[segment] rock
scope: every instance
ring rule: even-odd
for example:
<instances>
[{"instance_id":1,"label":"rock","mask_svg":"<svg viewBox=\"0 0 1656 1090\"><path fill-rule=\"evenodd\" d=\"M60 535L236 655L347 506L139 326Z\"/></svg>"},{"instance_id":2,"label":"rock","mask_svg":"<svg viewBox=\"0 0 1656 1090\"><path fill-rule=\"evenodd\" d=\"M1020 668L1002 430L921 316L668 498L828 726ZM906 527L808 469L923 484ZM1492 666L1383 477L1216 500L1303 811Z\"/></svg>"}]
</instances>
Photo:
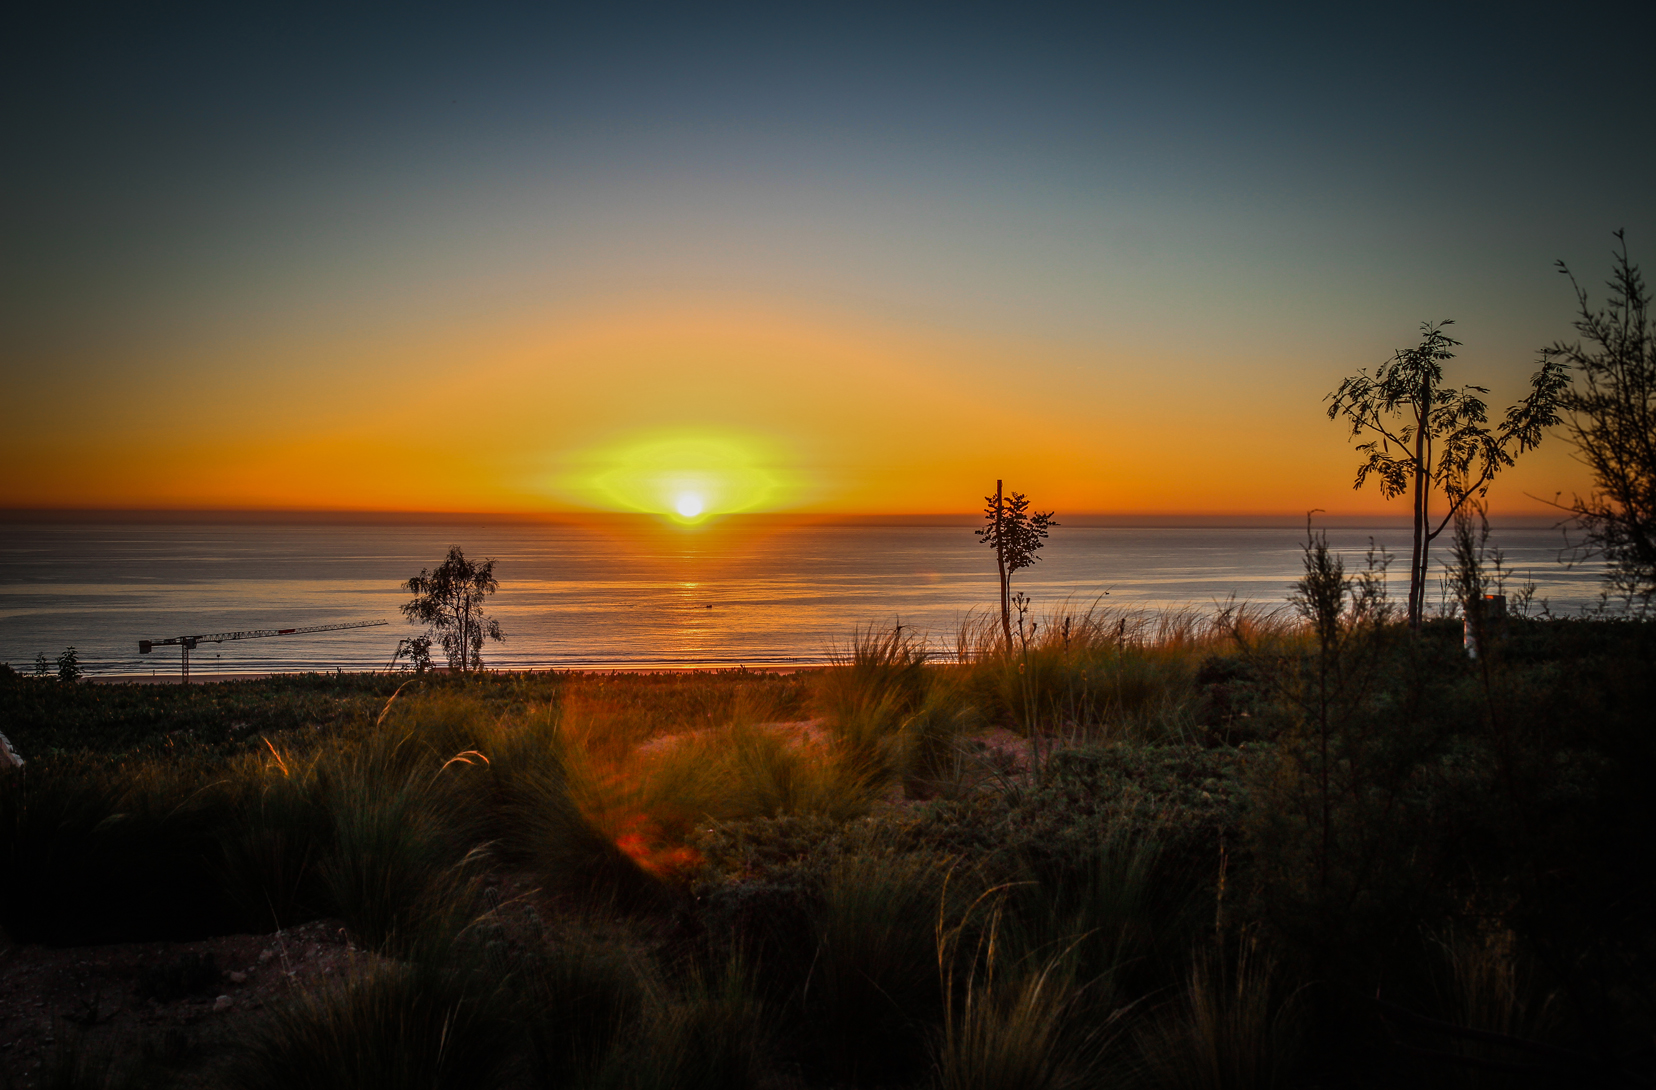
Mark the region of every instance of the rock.
<instances>
[{"instance_id":1,"label":"rock","mask_svg":"<svg viewBox=\"0 0 1656 1090\"><path fill-rule=\"evenodd\" d=\"M234 1004L234 998L226 993L218 996L214 1003L213 1009L215 1013L222 1012L231 1008Z\"/></svg>"},{"instance_id":2,"label":"rock","mask_svg":"<svg viewBox=\"0 0 1656 1090\"><path fill-rule=\"evenodd\" d=\"M272 948L267 948L260 953L258 960L261 964L270 961L275 955L275 950Z\"/></svg>"},{"instance_id":3,"label":"rock","mask_svg":"<svg viewBox=\"0 0 1656 1090\"><path fill-rule=\"evenodd\" d=\"M240 971L229 971L227 976L231 983L238 984L246 983L247 978L247 973Z\"/></svg>"}]
</instances>

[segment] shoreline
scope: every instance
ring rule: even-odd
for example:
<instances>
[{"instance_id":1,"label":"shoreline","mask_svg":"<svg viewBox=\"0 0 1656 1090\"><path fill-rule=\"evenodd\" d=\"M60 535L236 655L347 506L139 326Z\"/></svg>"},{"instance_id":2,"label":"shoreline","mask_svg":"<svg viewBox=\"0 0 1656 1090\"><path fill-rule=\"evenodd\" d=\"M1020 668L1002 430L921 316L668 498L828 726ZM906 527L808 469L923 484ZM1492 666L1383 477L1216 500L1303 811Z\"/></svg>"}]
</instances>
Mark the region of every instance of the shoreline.
<instances>
[{"instance_id":1,"label":"shoreline","mask_svg":"<svg viewBox=\"0 0 1656 1090\"><path fill-rule=\"evenodd\" d=\"M708 663L673 665L644 665L589 663L561 666L484 669L485 675L608 674L703 674L762 673L784 675L827 668L832 663L824 660L784 664L740 664ZM420 676L410 671L391 673L373 669L348 670L337 668L333 670L266 671L260 672L192 673L189 684L313 677L354 677L375 676L411 679ZM182 684L183 680L176 671L169 674L110 674L82 676L80 682L94 684ZM446 676L452 672L444 666L427 672L431 675Z\"/></svg>"}]
</instances>

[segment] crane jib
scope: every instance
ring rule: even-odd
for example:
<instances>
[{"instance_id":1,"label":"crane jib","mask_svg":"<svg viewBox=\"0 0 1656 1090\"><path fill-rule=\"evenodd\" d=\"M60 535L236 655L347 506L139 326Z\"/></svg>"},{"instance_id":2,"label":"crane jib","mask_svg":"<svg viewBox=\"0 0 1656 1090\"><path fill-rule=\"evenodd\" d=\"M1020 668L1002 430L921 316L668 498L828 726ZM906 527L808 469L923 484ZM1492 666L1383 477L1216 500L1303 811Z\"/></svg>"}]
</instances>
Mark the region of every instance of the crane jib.
<instances>
[{"instance_id":1,"label":"crane jib","mask_svg":"<svg viewBox=\"0 0 1656 1090\"><path fill-rule=\"evenodd\" d=\"M297 627L271 630L245 630L187 636L180 636L159 640L139 640L139 653L150 653L154 647L180 645L186 648L192 648L203 642L220 643L230 641L298 634L306 634L383 626L389 623L383 620Z\"/></svg>"}]
</instances>

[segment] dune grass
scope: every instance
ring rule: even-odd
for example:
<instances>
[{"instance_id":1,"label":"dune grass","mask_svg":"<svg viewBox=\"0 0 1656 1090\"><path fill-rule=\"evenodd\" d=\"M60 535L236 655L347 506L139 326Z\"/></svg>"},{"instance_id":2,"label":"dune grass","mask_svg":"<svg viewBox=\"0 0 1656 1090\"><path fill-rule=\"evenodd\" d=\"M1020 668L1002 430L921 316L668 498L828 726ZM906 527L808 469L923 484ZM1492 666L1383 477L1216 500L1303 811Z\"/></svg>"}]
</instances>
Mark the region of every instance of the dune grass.
<instances>
[{"instance_id":1,"label":"dune grass","mask_svg":"<svg viewBox=\"0 0 1656 1090\"><path fill-rule=\"evenodd\" d=\"M0 923L14 941L74 944L261 931L323 917L339 919L359 952L348 979L283 1004L240 1049L231 1085L654 1087L745 1086L1289 1086L1316 1070L1327 1083L1380 1054L1416 1084L1501 1085L1496 1072L1460 1077L1464 1059L1512 1062L1537 1042L1638 1077L1649 1016L1650 846L1625 831L1656 823L1642 773L1656 758L1642 712L1652 702L1651 625L1512 621L1474 670L1451 627L1360 630L1333 652L1290 616L1055 610L1008 648L978 621L955 634L961 661L942 661L909 629L859 630L830 669L794 676L480 678L349 692L350 716L165 754L125 746L37 752L25 772L0 775ZM1441 1024L1495 1034L1508 1044L1398 1028L1373 996Z\"/></svg>"},{"instance_id":2,"label":"dune grass","mask_svg":"<svg viewBox=\"0 0 1656 1090\"><path fill-rule=\"evenodd\" d=\"M246 1042L224 1085L238 1090L288 1090L299 1086L321 1090L403 1090L416 1086L444 1090L482 1090L505 1085L506 1070L516 1051L518 1034L502 991L461 967L423 961L365 967L344 981L280 1006Z\"/></svg>"},{"instance_id":3,"label":"dune grass","mask_svg":"<svg viewBox=\"0 0 1656 1090\"><path fill-rule=\"evenodd\" d=\"M992 718L1027 736L1048 735L1067 741L1161 741L1186 739L1198 725L1194 678L1203 661L1214 654L1235 653L1235 636L1223 618L1189 609L1160 611L1126 610L1093 605L1076 608L1066 604L1025 625L1011 647L1005 646L994 617L970 617L956 634L956 656L968 665L968 690ZM1268 618L1248 617L1249 626L1271 625Z\"/></svg>"},{"instance_id":4,"label":"dune grass","mask_svg":"<svg viewBox=\"0 0 1656 1090\"><path fill-rule=\"evenodd\" d=\"M1243 940L1234 952L1202 951L1193 956L1181 989L1138 1031L1144 1064L1155 1085L1170 1090L1269 1090L1288 1085L1295 1073L1304 1034L1303 992L1286 985L1270 955Z\"/></svg>"}]
</instances>

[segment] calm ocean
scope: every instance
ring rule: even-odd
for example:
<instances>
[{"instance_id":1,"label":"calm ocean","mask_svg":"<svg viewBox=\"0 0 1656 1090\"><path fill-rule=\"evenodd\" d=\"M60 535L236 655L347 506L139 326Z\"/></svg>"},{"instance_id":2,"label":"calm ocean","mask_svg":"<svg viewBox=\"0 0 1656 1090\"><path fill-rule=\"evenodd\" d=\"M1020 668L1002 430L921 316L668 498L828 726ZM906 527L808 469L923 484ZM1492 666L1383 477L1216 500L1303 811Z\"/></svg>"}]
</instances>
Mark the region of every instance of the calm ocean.
<instances>
[{"instance_id":1,"label":"calm ocean","mask_svg":"<svg viewBox=\"0 0 1656 1090\"><path fill-rule=\"evenodd\" d=\"M408 597L399 584L459 543L472 558L494 557L500 588L492 607L508 638L484 651L488 665L505 668L779 666L820 662L860 624L902 621L947 646L962 618L997 601L992 555L976 542L966 519L799 524L737 518L690 530L643 518L579 525L517 521L50 521L34 518L0 522L0 659L20 669L73 643L90 675L178 673L177 647L139 656L136 641L223 631L386 619L382 628L203 645L192 657L192 673L384 668L401 636L417 634L397 610ZM1304 525L1066 525L1056 529L1036 565L1014 580L1040 611L1068 602L1130 608L1190 605L1206 611L1229 598L1279 605L1298 574ZM1559 532L1543 525L1497 525L1493 540L1520 575L1532 578L1555 614L1573 613L1597 599L1597 568L1567 569L1558 562ZM1407 561L1407 528L1395 524L1330 528L1330 541L1356 568L1371 536Z\"/></svg>"}]
</instances>

